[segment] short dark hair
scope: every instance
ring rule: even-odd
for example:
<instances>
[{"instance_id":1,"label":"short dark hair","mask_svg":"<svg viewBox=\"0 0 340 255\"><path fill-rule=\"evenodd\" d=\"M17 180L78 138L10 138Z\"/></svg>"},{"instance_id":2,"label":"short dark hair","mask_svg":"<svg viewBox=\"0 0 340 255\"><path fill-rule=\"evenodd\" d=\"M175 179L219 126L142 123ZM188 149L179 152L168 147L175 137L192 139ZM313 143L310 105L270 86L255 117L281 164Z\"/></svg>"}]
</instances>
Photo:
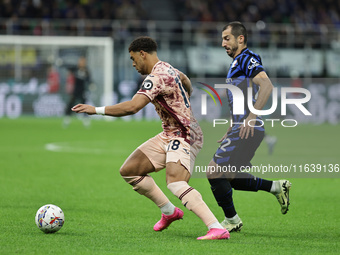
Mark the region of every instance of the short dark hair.
<instances>
[{"instance_id":1,"label":"short dark hair","mask_svg":"<svg viewBox=\"0 0 340 255\"><path fill-rule=\"evenodd\" d=\"M153 52L157 52L157 42L150 37L146 36L142 36L137 38L132 41L129 47L129 52L138 52L141 50L142 50L149 53Z\"/></svg>"},{"instance_id":2,"label":"short dark hair","mask_svg":"<svg viewBox=\"0 0 340 255\"><path fill-rule=\"evenodd\" d=\"M229 23L225 26L224 26L222 31L226 30L229 27L231 27L231 34L236 38L241 35L245 36L244 37L244 44L247 44L247 31L245 27L241 22L237 21L234 21Z\"/></svg>"}]
</instances>

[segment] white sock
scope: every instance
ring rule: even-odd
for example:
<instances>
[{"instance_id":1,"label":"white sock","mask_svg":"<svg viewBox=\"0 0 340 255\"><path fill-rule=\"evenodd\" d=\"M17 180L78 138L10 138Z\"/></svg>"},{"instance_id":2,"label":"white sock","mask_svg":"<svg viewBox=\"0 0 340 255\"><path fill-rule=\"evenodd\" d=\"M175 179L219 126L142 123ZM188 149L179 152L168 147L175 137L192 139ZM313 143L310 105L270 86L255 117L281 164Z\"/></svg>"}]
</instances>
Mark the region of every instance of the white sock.
<instances>
[{"instance_id":1,"label":"white sock","mask_svg":"<svg viewBox=\"0 0 340 255\"><path fill-rule=\"evenodd\" d=\"M270 192L270 193L275 194L280 193L281 190L280 183L279 181L273 181L272 186Z\"/></svg>"},{"instance_id":2,"label":"white sock","mask_svg":"<svg viewBox=\"0 0 340 255\"><path fill-rule=\"evenodd\" d=\"M238 215L237 213L236 215L231 218L227 218L226 216L226 220L230 223L234 223L233 224L237 223L241 220L239 216Z\"/></svg>"},{"instance_id":3,"label":"white sock","mask_svg":"<svg viewBox=\"0 0 340 255\"><path fill-rule=\"evenodd\" d=\"M222 229L224 229L221 224L217 221L218 222L213 223L210 225L208 227L209 230L213 228Z\"/></svg>"},{"instance_id":4,"label":"white sock","mask_svg":"<svg viewBox=\"0 0 340 255\"><path fill-rule=\"evenodd\" d=\"M168 203L161 207L160 208L161 212L166 215L172 215L174 213L175 207L171 202L168 202Z\"/></svg>"}]
</instances>

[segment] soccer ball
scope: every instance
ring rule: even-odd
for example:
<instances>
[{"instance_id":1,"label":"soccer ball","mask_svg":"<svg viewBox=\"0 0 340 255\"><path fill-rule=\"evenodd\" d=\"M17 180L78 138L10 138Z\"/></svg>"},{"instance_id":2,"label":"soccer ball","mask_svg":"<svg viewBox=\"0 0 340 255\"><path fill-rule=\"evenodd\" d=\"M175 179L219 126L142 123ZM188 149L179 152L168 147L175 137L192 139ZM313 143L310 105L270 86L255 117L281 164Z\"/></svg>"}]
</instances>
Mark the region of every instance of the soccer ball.
<instances>
[{"instance_id":1,"label":"soccer ball","mask_svg":"<svg viewBox=\"0 0 340 255\"><path fill-rule=\"evenodd\" d=\"M64 223L65 218L63 212L58 206L50 204L49 204L42 206L37 212L35 218L35 222L38 228L44 232L47 233L52 233L56 232L61 229Z\"/></svg>"}]
</instances>

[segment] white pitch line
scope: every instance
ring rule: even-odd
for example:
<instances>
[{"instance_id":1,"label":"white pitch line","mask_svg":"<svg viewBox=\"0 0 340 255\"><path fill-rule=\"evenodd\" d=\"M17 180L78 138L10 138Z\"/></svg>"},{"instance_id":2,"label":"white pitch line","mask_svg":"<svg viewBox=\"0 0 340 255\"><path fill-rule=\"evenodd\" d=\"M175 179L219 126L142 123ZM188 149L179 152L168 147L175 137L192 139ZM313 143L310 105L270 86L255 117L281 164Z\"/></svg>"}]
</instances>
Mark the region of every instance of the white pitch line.
<instances>
[{"instance_id":1,"label":"white pitch line","mask_svg":"<svg viewBox=\"0 0 340 255\"><path fill-rule=\"evenodd\" d=\"M80 147L78 147L82 145L74 146L73 146L68 142L61 142L57 143L49 143L45 145L45 149L49 151L58 152L80 153L97 154L110 154L115 153L111 150L103 149L92 147L93 148Z\"/></svg>"}]
</instances>

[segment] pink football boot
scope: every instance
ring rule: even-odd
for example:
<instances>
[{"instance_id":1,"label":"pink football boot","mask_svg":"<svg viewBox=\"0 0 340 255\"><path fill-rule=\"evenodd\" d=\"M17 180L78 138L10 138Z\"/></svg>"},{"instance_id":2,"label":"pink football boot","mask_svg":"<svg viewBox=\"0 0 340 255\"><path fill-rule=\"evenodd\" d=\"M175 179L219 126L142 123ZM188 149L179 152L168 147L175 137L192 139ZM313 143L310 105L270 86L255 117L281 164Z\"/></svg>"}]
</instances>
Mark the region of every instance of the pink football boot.
<instances>
[{"instance_id":1,"label":"pink football boot","mask_svg":"<svg viewBox=\"0 0 340 255\"><path fill-rule=\"evenodd\" d=\"M228 239L230 238L230 234L229 234L228 230L224 229L213 228L209 230L205 236L198 237L197 240L211 240L224 239Z\"/></svg>"},{"instance_id":2,"label":"pink football boot","mask_svg":"<svg viewBox=\"0 0 340 255\"><path fill-rule=\"evenodd\" d=\"M161 231L167 228L172 222L183 218L183 214L184 214L182 210L176 207L174 212L172 215L168 215L162 214L161 219L161 220L157 222L154 226L154 230L157 231Z\"/></svg>"}]
</instances>

